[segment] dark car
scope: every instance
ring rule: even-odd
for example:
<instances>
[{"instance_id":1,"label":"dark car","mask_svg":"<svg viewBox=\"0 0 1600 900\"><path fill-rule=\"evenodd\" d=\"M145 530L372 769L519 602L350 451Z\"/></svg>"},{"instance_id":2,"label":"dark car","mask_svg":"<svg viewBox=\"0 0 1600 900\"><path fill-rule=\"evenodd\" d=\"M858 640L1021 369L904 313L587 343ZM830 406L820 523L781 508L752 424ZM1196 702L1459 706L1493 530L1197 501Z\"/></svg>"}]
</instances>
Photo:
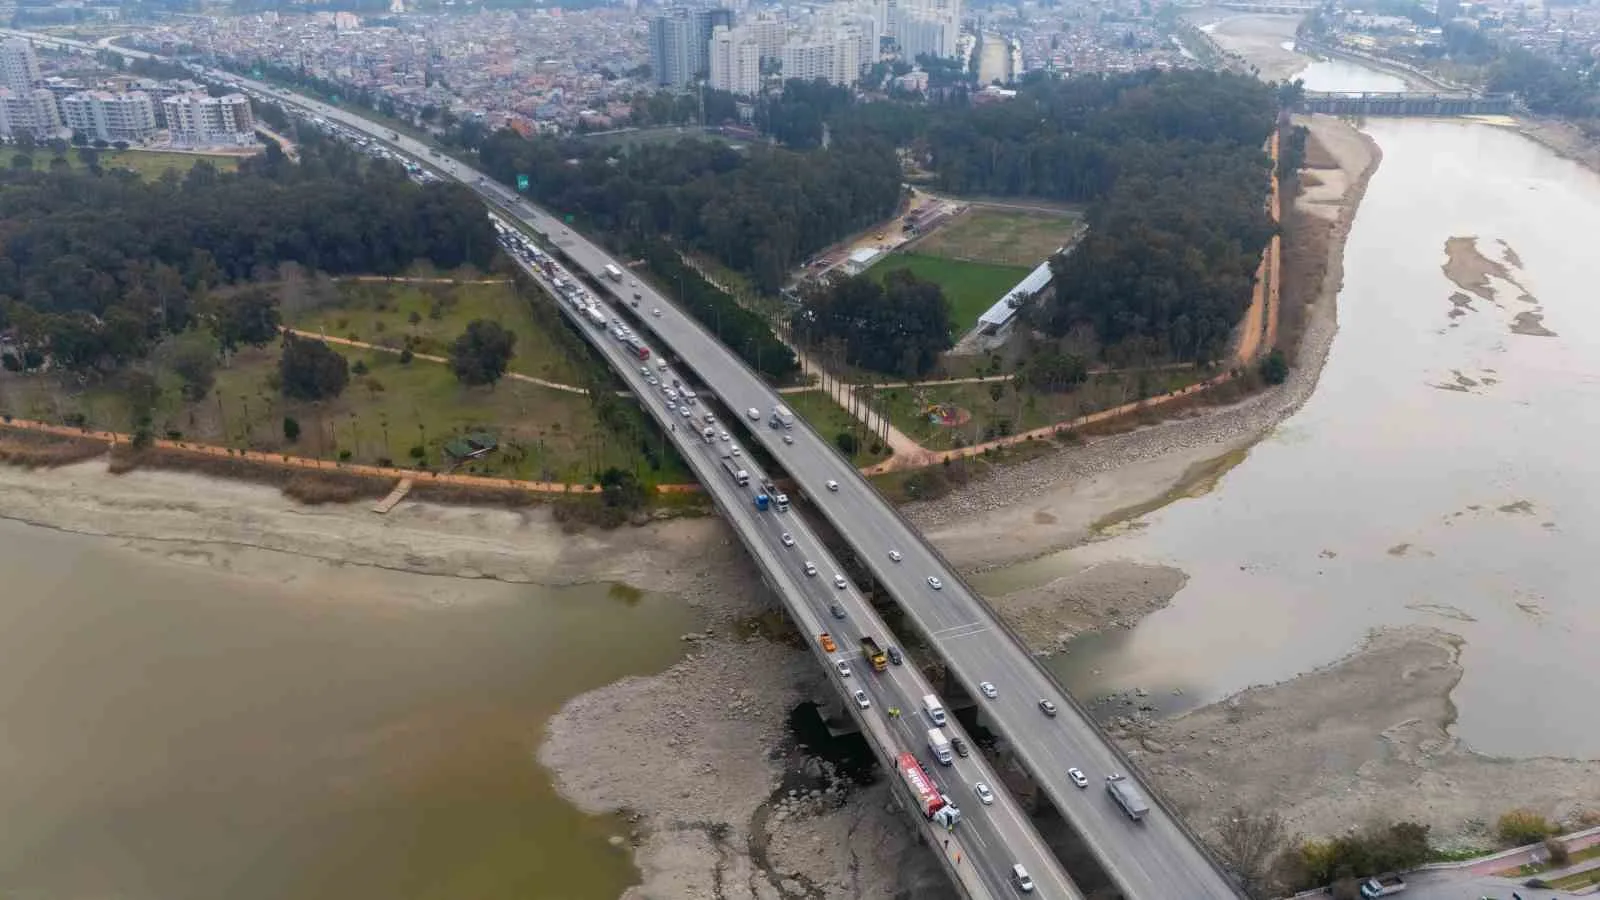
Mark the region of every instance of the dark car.
<instances>
[{"instance_id":1,"label":"dark car","mask_svg":"<svg viewBox=\"0 0 1600 900\"><path fill-rule=\"evenodd\" d=\"M953 749L958 756L965 758L970 755L970 750L968 744L960 737L956 736L951 738L951 744Z\"/></svg>"},{"instance_id":2,"label":"dark car","mask_svg":"<svg viewBox=\"0 0 1600 900\"><path fill-rule=\"evenodd\" d=\"M887 648L887 654L891 663L895 665L901 665L903 662L903 657L901 652L897 647L891 646Z\"/></svg>"},{"instance_id":3,"label":"dark car","mask_svg":"<svg viewBox=\"0 0 1600 900\"><path fill-rule=\"evenodd\" d=\"M843 620L846 616L844 609L838 604L830 605L830 612L834 618Z\"/></svg>"}]
</instances>

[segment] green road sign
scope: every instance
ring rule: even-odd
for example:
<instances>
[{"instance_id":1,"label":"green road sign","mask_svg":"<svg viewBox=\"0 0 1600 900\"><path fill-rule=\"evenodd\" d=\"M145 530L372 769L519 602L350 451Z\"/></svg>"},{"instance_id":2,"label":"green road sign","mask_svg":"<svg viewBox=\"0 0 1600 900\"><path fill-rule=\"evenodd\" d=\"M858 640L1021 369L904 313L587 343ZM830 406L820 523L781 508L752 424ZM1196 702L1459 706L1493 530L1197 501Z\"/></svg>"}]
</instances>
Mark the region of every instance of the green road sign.
<instances>
[{"instance_id":1,"label":"green road sign","mask_svg":"<svg viewBox=\"0 0 1600 900\"><path fill-rule=\"evenodd\" d=\"M568 224L572 224L574 220L573 215L569 214L564 216L564 221Z\"/></svg>"},{"instance_id":2,"label":"green road sign","mask_svg":"<svg viewBox=\"0 0 1600 900\"><path fill-rule=\"evenodd\" d=\"M524 174L518 174L516 177L517 190L520 192L527 192L530 182L529 176Z\"/></svg>"}]
</instances>

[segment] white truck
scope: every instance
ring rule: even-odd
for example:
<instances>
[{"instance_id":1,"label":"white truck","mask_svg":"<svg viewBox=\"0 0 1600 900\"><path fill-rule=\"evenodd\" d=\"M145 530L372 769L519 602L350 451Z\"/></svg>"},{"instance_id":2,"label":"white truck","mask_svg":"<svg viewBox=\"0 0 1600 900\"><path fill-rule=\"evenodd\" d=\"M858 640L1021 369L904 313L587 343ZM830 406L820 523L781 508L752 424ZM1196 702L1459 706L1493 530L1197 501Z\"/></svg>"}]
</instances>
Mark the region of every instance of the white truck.
<instances>
[{"instance_id":1,"label":"white truck","mask_svg":"<svg viewBox=\"0 0 1600 900\"><path fill-rule=\"evenodd\" d=\"M941 702L934 694L923 696L922 701L924 710L929 719L937 726L941 727L947 724L946 714Z\"/></svg>"},{"instance_id":2,"label":"white truck","mask_svg":"<svg viewBox=\"0 0 1600 900\"><path fill-rule=\"evenodd\" d=\"M623 279L623 275L620 269L615 264L606 264L604 268L605 275L616 283L621 283Z\"/></svg>"},{"instance_id":3,"label":"white truck","mask_svg":"<svg viewBox=\"0 0 1600 900\"><path fill-rule=\"evenodd\" d=\"M721 460L722 467L735 481L738 485L743 486L748 484L749 478L747 471L737 467L730 456L723 456Z\"/></svg>"},{"instance_id":4,"label":"white truck","mask_svg":"<svg viewBox=\"0 0 1600 900\"><path fill-rule=\"evenodd\" d=\"M604 328L607 322L606 317L602 311L596 306L587 306L584 310L585 314L594 325Z\"/></svg>"},{"instance_id":5,"label":"white truck","mask_svg":"<svg viewBox=\"0 0 1600 900\"><path fill-rule=\"evenodd\" d=\"M777 428L792 429L794 422L794 414L785 405L775 405L769 421L769 426L775 429Z\"/></svg>"},{"instance_id":6,"label":"white truck","mask_svg":"<svg viewBox=\"0 0 1600 900\"><path fill-rule=\"evenodd\" d=\"M1111 774L1106 777L1106 786L1109 794L1132 820L1139 821L1149 810L1149 806L1137 788L1127 776L1120 774Z\"/></svg>"},{"instance_id":7,"label":"white truck","mask_svg":"<svg viewBox=\"0 0 1600 900\"><path fill-rule=\"evenodd\" d=\"M927 740L928 746L935 759L942 765L949 766L953 764L953 754L950 740L940 729L934 728L927 731Z\"/></svg>"},{"instance_id":8,"label":"white truck","mask_svg":"<svg viewBox=\"0 0 1600 900\"><path fill-rule=\"evenodd\" d=\"M1397 874L1392 874L1370 879L1362 883L1359 890L1362 897L1368 899L1382 897L1399 893L1406 889L1406 884L1403 878Z\"/></svg>"}]
</instances>

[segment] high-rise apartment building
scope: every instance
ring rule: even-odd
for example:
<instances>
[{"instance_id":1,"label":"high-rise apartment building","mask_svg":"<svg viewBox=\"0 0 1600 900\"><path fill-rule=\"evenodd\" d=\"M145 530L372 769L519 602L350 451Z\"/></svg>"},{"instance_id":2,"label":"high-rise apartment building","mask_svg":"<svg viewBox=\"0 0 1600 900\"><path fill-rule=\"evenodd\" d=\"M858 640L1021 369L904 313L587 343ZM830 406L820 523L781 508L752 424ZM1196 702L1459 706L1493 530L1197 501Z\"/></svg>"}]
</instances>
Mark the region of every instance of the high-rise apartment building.
<instances>
[{"instance_id":1,"label":"high-rise apartment building","mask_svg":"<svg viewBox=\"0 0 1600 900\"><path fill-rule=\"evenodd\" d=\"M752 34L757 42L760 58L763 63L780 60L783 48L788 41L790 24L778 15L770 12L763 12L754 17L746 19L739 26Z\"/></svg>"},{"instance_id":2,"label":"high-rise apartment building","mask_svg":"<svg viewBox=\"0 0 1600 900\"><path fill-rule=\"evenodd\" d=\"M18 93L30 91L42 80L36 55L30 42L20 38L12 38L0 43L0 85Z\"/></svg>"},{"instance_id":3,"label":"high-rise apartment building","mask_svg":"<svg viewBox=\"0 0 1600 900\"><path fill-rule=\"evenodd\" d=\"M41 88L18 91L0 86L0 137L11 138L24 132L37 139L44 140L56 137L62 126L60 115L54 97L48 90Z\"/></svg>"},{"instance_id":4,"label":"high-rise apartment building","mask_svg":"<svg viewBox=\"0 0 1600 900\"><path fill-rule=\"evenodd\" d=\"M792 37L782 50L782 72L784 80L797 79L808 81L822 79L836 85L849 86L857 82L863 65L861 55L861 34L854 28L837 27L829 29L817 29L808 35Z\"/></svg>"},{"instance_id":5,"label":"high-rise apartment building","mask_svg":"<svg viewBox=\"0 0 1600 900\"><path fill-rule=\"evenodd\" d=\"M697 56L694 45L694 23L687 10L674 9L652 19L650 23L649 38L653 74L657 85L672 87L685 87L692 83L695 74L694 67Z\"/></svg>"},{"instance_id":6,"label":"high-rise apartment building","mask_svg":"<svg viewBox=\"0 0 1600 900\"><path fill-rule=\"evenodd\" d=\"M248 145L254 142L254 120L248 98L241 94L231 94L220 97L211 97L204 93L185 93L166 98L162 104L173 144L184 146Z\"/></svg>"},{"instance_id":7,"label":"high-rise apartment building","mask_svg":"<svg viewBox=\"0 0 1600 900\"><path fill-rule=\"evenodd\" d=\"M733 93L742 96L753 96L761 90L761 59L759 43L755 35L742 26L734 28L718 27L712 35L710 46L709 86L714 89Z\"/></svg>"},{"instance_id":8,"label":"high-rise apartment building","mask_svg":"<svg viewBox=\"0 0 1600 900\"><path fill-rule=\"evenodd\" d=\"M148 139L157 128L154 100L144 92L111 93L104 91L87 91L68 96L61 101L61 109L66 125L91 140L138 142Z\"/></svg>"},{"instance_id":9,"label":"high-rise apartment building","mask_svg":"<svg viewBox=\"0 0 1600 900\"><path fill-rule=\"evenodd\" d=\"M940 57L954 57L959 51L961 12L961 0L892 0L886 14L891 20L891 33L905 59L912 60L921 55Z\"/></svg>"},{"instance_id":10,"label":"high-rise apartment building","mask_svg":"<svg viewBox=\"0 0 1600 900\"><path fill-rule=\"evenodd\" d=\"M716 28L734 26L733 11L723 8L697 8L678 7L669 9L651 20L649 37L652 65L657 85L672 87L688 87L697 79L708 75L710 64L710 42Z\"/></svg>"}]
</instances>

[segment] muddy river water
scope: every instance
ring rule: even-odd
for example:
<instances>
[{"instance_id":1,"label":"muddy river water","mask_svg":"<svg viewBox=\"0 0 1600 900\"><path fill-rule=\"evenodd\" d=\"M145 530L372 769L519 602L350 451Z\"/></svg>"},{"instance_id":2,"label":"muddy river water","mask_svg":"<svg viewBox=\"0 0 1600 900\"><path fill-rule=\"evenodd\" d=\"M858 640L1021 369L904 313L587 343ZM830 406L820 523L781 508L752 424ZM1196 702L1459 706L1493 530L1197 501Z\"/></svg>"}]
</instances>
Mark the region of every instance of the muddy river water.
<instances>
[{"instance_id":1,"label":"muddy river water","mask_svg":"<svg viewBox=\"0 0 1600 900\"><path fill-rule=\"evenodd\" d=\"M92 897L162 900L541 898L611 900L636 878L627 850L610 842L626 825L580 814L557 797L535 756L544 722L567 698L631 674L661 671L679 656L690 616L682 603L595 586L559 590L384 572L307 571L283 584L264 584L205 567L151 558L107 541L0 522L0 896L35 900ZM431 597L430 603L400 601L403 595Z\"/></svg>"},{"instance_id":2,"label":"muddy river water","mask_svg":"<svg viewBox=\"0 0 1600 900\"><path fill-rule=\"evenodd\" d=\"M1600 607L1589 566L1600 543L1600 307L1594 234L1600 234L1600 177L1504 127L1460 121L1372 119L1362 124L1384 152L1349 237L1337 336L1315 394L1204 496L1178 502L1143 518L1117 537L994 575L985 590L1014 589L1100 559L1129 557L1181 567L1191 578L1172 603L1131 630L1079 640L1052 662L1082 697L1142 687L1168 711L1212 701L1251 685L1275 682L1330 662L1353 649L1375 626L1416 623L1436 626L1462 637L1465 677L1454 693L1458 734L1480 752L1600 758L1600 719L1591 714L1600 673ZM1397 89L1393 78L1343 63L1317 63L1303 75L1312 90Z\"/></svg>"}]
</instances>

